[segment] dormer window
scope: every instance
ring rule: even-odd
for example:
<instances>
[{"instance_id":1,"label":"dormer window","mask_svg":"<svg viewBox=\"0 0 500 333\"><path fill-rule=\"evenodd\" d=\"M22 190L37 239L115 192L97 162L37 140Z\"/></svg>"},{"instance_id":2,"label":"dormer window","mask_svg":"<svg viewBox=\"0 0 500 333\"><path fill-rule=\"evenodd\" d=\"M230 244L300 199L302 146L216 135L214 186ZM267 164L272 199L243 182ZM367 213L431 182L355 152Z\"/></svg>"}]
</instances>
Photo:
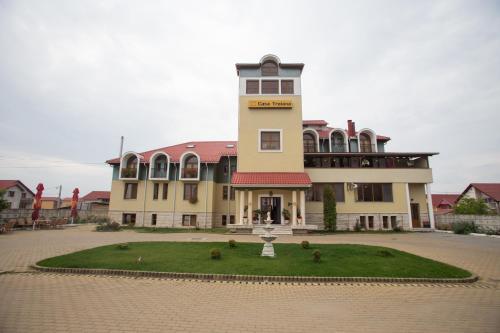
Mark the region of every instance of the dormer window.
<instances>
[{"instance_id":1,"label":"dormer window","mask_svg":"<svg viewBox=\"0 0 500 333\"><path fill-rule=\"evenodd\" d=\"M194 153L186 153L182 156L181 161L181 179L184 180L199 180L200 162L199 157Z\"/></svg>"},{"instance_id":2,"label":"dormer window","mask_svg":"<svg viewBox=\"0 0 500 333\"><path fill-rule=\"evenodd\" d=\"M303 140L304 152L307 153L311 153L316 152L316 141L313 134L311 133L304 133L303 136Z\"/></svg>"},{"instance_id":3,"label":"dormer window","mask_svg":"<svg viewBox=\"0 0 500 333\"><path fill-rule=\"evenodd\" d=\"M278 76L278 65L273 61L267 61L262 64L261 69L262 76Z\"/></svg>"},{"instance_id":4,"label":"dormer window","mask_svg":"<svg viewBox=\"0 0 500 333\"><path fill-rule=\"evenodd\" d=\"M154 179L158 180L160 179L164 180L168 180L169 172L169 167L170 161L169 156L165 153L161 152L157 152L152 155L150 162L150 179Z\"/></svg>"}]
</instances>

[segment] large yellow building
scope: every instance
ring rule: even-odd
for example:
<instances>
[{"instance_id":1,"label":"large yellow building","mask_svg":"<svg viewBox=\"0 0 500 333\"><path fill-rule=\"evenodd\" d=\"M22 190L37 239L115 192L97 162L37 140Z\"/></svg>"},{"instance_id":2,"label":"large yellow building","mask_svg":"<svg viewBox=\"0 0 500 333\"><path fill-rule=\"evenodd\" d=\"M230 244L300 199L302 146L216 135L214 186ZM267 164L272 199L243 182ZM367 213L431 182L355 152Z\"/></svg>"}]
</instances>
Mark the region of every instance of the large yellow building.
<instances>
[{"instance_id":1,"label":"large yellow building","mask_svg":"<svg viewBox=\"0 0 500 333\"><path fill-rule=\"evenodd\" d=\"M337 203L337 226L339 230L353 229L357 226L370 230L388 230L398 227L409 230L435 227L430 194L433 173L429 166L429 157L436 153L406 153L386 152L385 146L390 139L368 128L357 130L355 123L349 120L346 128L330 127L325 120L302 120L301 76L304 65L299 63L282 63L275 55L266 55L257 63L235 64L239 80L238 141L210 142L190 142L140 153L127 151L121 157L107 161L114 167L109 213L111 219L126 224L133 223L138 226L210 228L224 226L244 232L260 232L261 219L269 213L278 233L302 232L323 227L323 189L329 185L334 191Z\"/></svg>"}]
</instances>

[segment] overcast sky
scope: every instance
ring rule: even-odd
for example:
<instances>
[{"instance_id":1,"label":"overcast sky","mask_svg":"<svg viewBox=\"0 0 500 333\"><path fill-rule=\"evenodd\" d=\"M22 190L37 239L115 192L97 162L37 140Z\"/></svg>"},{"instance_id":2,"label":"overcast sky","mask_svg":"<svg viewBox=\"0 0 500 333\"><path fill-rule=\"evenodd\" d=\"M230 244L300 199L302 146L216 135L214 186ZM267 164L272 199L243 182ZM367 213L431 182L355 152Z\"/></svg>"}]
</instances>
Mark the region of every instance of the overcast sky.
<instances>
[{"instance_id":1,"label":"overcast sky","mask_svg":"<svg viewBox=\"0 0 500 333\"><path fill-rule=\"evenodd\" d=\"M44 183L47 195L57 195L56 185L63 184L63 196L68 196L75 186L84 194L92 190L110 190L112 169L103 162L118 155L120 136L125 136L125 150L143 151L193 140L235 140L237 136L237 79L234 63L239 62L257 62L266 53L277 54L283 62L303 62L303 119L326 119L332 126L345 127L347 119L355 120L357 128L368 127L391 138L387 151L433 151L441 154L431 159L434 175L433 192L458 192L471 182L500 182L500 6L498 1L201 1L0 1L0 179L19 179L33 189L39 181Z\"/></svg>"}]
</instances>

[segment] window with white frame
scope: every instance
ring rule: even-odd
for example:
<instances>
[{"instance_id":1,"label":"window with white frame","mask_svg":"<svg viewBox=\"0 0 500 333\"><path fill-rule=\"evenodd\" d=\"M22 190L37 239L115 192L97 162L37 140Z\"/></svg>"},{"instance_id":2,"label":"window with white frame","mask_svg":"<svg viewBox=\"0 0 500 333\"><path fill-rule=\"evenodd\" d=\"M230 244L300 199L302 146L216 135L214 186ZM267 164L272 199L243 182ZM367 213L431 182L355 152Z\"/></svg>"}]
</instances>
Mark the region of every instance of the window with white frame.
<instances>
[{"instance_id":1,"label":"window with white frame","mask_svg":"<svg viewBox=\"0 0 500 333\"><path fill-rule=\"evenodd\" d=\"M259 130L259 151L270 152L282 152L282 130Z\"/></svg>"}]
</instances>

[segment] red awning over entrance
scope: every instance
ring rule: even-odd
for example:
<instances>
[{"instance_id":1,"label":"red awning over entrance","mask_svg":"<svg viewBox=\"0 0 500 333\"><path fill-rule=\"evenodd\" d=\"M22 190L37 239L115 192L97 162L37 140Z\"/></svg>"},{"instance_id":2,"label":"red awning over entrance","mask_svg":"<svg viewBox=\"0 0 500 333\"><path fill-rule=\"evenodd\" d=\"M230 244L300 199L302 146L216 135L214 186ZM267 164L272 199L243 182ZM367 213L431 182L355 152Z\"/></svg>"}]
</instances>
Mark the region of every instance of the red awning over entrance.
<instances>
[{"instance_id":1,"label":"red awning over entrance","mask_svg":"<svg viewBox=\"0 0 500 333\"><path fill-rule=\"evenodd\" d=\"M260 187L264 188L277 187L311 187L311 181L307 173L303 172L234 172L231 182L233 187Z\"/></svg>"}]
</instances>

